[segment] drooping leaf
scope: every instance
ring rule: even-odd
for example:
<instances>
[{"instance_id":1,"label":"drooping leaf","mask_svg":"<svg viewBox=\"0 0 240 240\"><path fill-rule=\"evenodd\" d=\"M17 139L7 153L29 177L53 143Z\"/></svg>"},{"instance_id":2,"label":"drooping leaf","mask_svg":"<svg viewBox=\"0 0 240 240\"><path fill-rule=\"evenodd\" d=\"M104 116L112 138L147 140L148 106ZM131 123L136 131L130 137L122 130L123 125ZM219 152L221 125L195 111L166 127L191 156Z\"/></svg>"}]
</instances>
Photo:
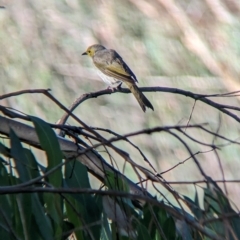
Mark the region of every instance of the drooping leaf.
<instances>
[{"instance_id":1,"label":"drooping leaf","mask_svg":"<svg viewBox=\"0 0 240 240\"><path fill-rule=\"evenodd\" d=\"M53 229L52 228L51 222L47 215L45 213L42 205L41 204L37 194L35 193L33 193L31 199L32 200L33 212L34 218L37 224L39 231L41 234L43 239L49 240L53 239L54 233Z\"/></svg>"},{"instance_id":2,"label":"drooping leaf","mask_svg":"<svg viewBox=\"0 0 240 240\"><path fill-rule=\"evenodd\" d=\"M21 209L19 209L18 202L17 197L18 199L18 194L14 194L10 196L11 201L12 221L11 219L12 227L14 230L14 231L19 238L23 238L24 237L23 226L21 215L20 213ZM10 178L11 185L15 185L21 183L21 182L18 177L12 176Z\"/></svg>"},{"instance_id":3,"label":"drooping leaf","mask_svg":"<svg viewBox=\"0 0 240 240\"><path fill-rule=\"evenodd\" d=\"M46 152L48 163L47 171L48 171L59 165L62 161L63 156L56 135L49 125L49 124L40 119L32 116L30 117L34 124L42 149ZM58 194L44 193L44 199L46 203L46 208L47 212L53 221L55 236L62 236L63 212L63 203L62 199ZM54 187L62 187L62 174L61 167L54 172L48 176L49 183Z\"/></svg>"},{"instance_id":4,"label":"drooping leaf","mask_svg":"<svg viewBox=\"0 0 240 240\"><path fill-rule=\"evenodd\" d=\"M28 166L27 169L29 175L31 179L32 179L36 178L40 176L40 172L38 167L38 163L33 154L31 150L24 148L24 152L25 156L27 159Z\"/></svg>"},{"instance_id":5,"label":"drooping leaf","mask_svg":"<svg viewBox=\"0 0 240 240\"><path fill-rule=\"evenodd\" d=\"M32 207L31 194L17 194L16 197L17 206L18 208L21 221L21 227L20 231L23 232L24 236L26 239L30 239L30 233L32 229L31 227L32 219Z\"/></svg>"},{"instance_id":6,"label":"drooping leaf","mask_svg":"<svg viewBox=\"0 0 240 240\"><path fill-rule=\"evenodd\" d=\"M196 207L197 208L193 209L193 212L195 216L197 219L201 219L203 217L202 215L202 211L200 207L199 199L198 198L198 193L196 189L195 193L195 197L194 202Z\"/></svg>"},{"instance_id":7,"label":"drooping leaf","mask_svg":"<svg viewBox=\"0 0 240 240\"><path fill-rule=\"evenodd\" d=\"M168 217L168 218L164 223L163 227L163 231L167 239L175 239L176 237L176 232L175 223L172 217Z\"/></svg>"},{"instance_id":8,"label":"drooping leaf","mask_svg":"<svg viewBox=\"0 0 240 240\"><path fill-rule=\"evenodd\" d=\"M111 171L106 171L105 176L104 182L107 187L112 190L122 191L125 192L129 192L129 187L127 183L124 178L123 178L119 175L117 173L109 172Z\"/></svg>"},{"instance_id":9,"label":"drooping leaf","mask_svg":"<svg viewBox=\"0 0 240 240\"><path fill-rule=\"evenodd\" d=\"M110 228L109 223L107 217L105 213L102 214L103 225L102 223L101 235L101 239L104 240L112 240L112 237Z\"/></svg>"},{"instance_id":10,"label":"drooping leaf","mask_svg":"<svg viewBox=\"0 0 240 240\"><path fill-rule=\"evenodd\" d=\"M113 190L129 193L129 186L126 180L119 175L119 174L108 171L105 172L105 177L104 182L108 189ZM127 216L132 216L137 214L133 205L131 199L130 199L126 197L116 197L118 196L114 197L114 201L122 208L126 215Z\"/></svg>"},{"instance_id":11,"label":"drooping leaf","mask_svg":"<svg viewBox=\"0 0 240 240\"><path fill-rule=\"evenodd\" d=\"M223 236L226 235L226 231L228 231L227 235L228 234L230 239L234 239L234 236L238 236L239 239L240 235L240 231L239 229L240 219L238 213L234 211L230 204L228 199L222 191L218 187L214 187L210 188L208 185L204 190L204 206L207 213L206 219L213 219L218 217L216 216L223 216L226 214L232 214L233 217L227 219L224 221L228 221L228 227L225 226L226 223L220 219L217 219L206 224L207 227L218 234ZM231 231L230 232L229 227L231 227Z\"/></svg>"},{"instance_id":12,"label":"drooping leaf","mask_svg":"<svg viewBox=\"0 0 240 240\"><path fill-rule=\"evenodd\" d=\"M83 220L83 216L81 215L82 209L82 207L80 203L74 198L70 195L65 196L66 200L65 200L67 219L74 225L74 229L73 230L77 240L84 240L85 238L84 230L80 229L83 225L82 220Z\"/></svg>"},{"instance_id":13,"label":"drooping leaf","mask_svg":"<svg viewBox=\"0 0 240 240\"><path fill-rule=\"evenodd\" d=\"M16 164L16 168L19 175L19 179L23 182L26 182L31 179L28 173L27 166L28 168L28 163L27 159L25 155L24 149L19 139L15 133L13 132L15 131L10 130L10 135L9 133L11 145L11 155L14 159Z\"/></svg>"},{"instance_id":14,"label":"drooping leaf","mask_svg":"<svg viewBox=\"0 0 240 240\"><path fill-rule=\"evenodd\" d=\"M183 196L186 201L186 203L191 210L194 215L196 218L200 218L202 215L201 213L202 211L199 206L198 201L197 193L196 191L195 200L196 201L194 201L188 197L187 196Z\"/></svg>"},{"instance_id":15,"label":"drooping leaf","mask_svg":"<svg viewBox=\"0 0 240 240\"><path fill-rule=\"evenodd\" d=\"M232 227L234 233L237 237L237 239L240 239L240 230L239 225L240 227L240 221L239 214L236 214L236 216L231 218L229 222L230 222L230 226Z\"/></svg>"},{"instance_id":16,"label":"drooping leaf","mask_svg":"<svg viewBox=\"0 0 240 240\"><path fill-rule=\"evenodd\" d=\"M87 224L91 224L100 221L101 217L102 210L101 203L101 198L97 198L92 196L88 194L73 194L70 199L74 198L75 200L71 200L71 201L79 212L72 212L71 205L66 203L67 207L68 216L70 221L74 224L75 228L78 227L84 226ZM65 167L65 187L70 188L91 188L88 177L87 168L77 160L75 163L73 161L69 161ZM101 224L97 224L88 228L96 239L100 239L101 229ZM87 239L88 233L84 230L84 239ZM76 233L79 234L79 239L82 239L83 236L82 233Z\"/></svg>"},{"instance_id":17,"label":"drooping leaf","mask_svg":"<svg viewBox=\"0 0 240 240\"><path fill-rule=\"evenodd\" d=\"M158 214L159 208L156 206L154 206L147 204L146 203L143 209L143 218L140 220L142 224L146 227L152 239L156 234L157 229L156 226L156 222L157 220L160 225L161 223L159 221L157 212ZM155 217L156 215L156 219L154 219ZM155 216L152 215L156 214L155 215Z\"/></svg>"},{"instance_id":18,"label":"drooping leaf","mask_svg":"<svg viewBox=\"0 0 240 240\"><path fill-rule=\"evenodd\" d=\"M0 144L0 153L5 156L8 157L10 157L10 149L5 146L1 143Z\"/></svg>"},{"instance_id":19,"label":"drooping leaf","mask_svg":"<svg viewBox=\"0 0 240 240\"><path fill-rule=\"evenodd\" d=\"M63 223L63 227L62 231L63 237L62 239L68 239L69 236L73 233L74 225L70 222L66 220L64 220Z\"/></svg>"},{"instance_id":20,"label":"drooping leaf","mask_svg":"<svg viewBox=\"0 0 240 240\"><path fill-rule=\"evenodd\" d=\"M147 239L151 240L152 239L146 227L143 225L139 223L137 227L137 240L143 240Z\"/></svg>"},{"instance_id":21,"label":"drooping leaf","mask_svg":"<svg viewBox=\"0 0 240 240\"><path fill-rule=\"evenodd\" d=\"M48 124L42 120L36 117L30 116L32 117L30 117L34 124L42 149L47 153L48 166L47 170L49 170L55 167L61 163L62 162L63 156L56 135L49 125L50 124ZM50 175L49 176L49 183L53 185L55 187L61 187L62 183L62 177L61 168Z\"/></svg>"},{"instance_id":22,"label":"drooping leaf","mask_svg":"<svg viewBox=\"0 0 240 240\"><path fill-rule=\"evenodd\" d=\"M1 194L0 197L0 234L1 238L5 239L9 239L13 236L11 236L11 232L9 228L8 223L11 222L12 209L11 206L11 201L10 197L6 194ZM7 171L1 160L0 163L0 186L8 186L10 185L9 178Z\"/></svg>"}]
</instances>

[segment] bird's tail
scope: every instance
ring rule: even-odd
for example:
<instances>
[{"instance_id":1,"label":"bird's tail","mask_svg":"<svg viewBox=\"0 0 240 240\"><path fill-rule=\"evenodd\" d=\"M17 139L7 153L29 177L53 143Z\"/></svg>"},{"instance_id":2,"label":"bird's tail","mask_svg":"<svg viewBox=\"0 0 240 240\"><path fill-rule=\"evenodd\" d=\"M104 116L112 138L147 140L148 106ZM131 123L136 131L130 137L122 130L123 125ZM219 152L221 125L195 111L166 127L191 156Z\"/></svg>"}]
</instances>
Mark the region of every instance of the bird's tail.
<instances>
[{"instance_id":1,"label":"bird's tail","mask_svg":"<svg viewBox=\"0 0 240 240\"><path fill-rule=\"evenodd\" d=\"M151 103L150 102L140 90L137 86L136 84L126 83L128 87L133 94L137 100L141 107L144 112L146 111L146 107L151 108L153 111L154 109Z\"/></svg>"}]
</instances>

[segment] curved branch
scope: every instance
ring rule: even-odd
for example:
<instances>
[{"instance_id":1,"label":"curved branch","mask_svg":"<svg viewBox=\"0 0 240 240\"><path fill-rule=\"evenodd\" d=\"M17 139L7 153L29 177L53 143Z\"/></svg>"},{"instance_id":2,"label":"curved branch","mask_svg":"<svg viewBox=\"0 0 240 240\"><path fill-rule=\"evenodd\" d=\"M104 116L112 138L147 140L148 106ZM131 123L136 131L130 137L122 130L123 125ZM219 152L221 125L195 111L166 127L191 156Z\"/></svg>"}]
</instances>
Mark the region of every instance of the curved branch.
<instances>
[{"instance_id":1,"label":"curved branch","mask_svg":"<svg viewBox=\"0 0 240 240\"><path fill-rule=\"evenodd\" d=\"M220 104L208 99L210 97L219 97L223 96L225 97L230 94L228 93L207 95L194 93L189 91L186 91L181 89L165 87L140 87L142 88L138 88L143 92L164 92L173 93L189 97L197 101L198 100L212 107L217 109L222 112L236 120L238 122L240 122L240 118L235 114L227 110L228 109L237 110L235 111L240 111L239 107L232 106ZM117 89L113 92L109 89L102 90L94 92L86 93L77 98L69 108L69 111L72 112L82 103L87 100L92 98L96 98L103 95L108 95L120 92L120 93L124 93L126 94L131 93L129 89L125 88L120 88L122 89ZM69 116L69 113L67 113L57 122L60 124L65 124Z\"/></svg>"}]
</instances>

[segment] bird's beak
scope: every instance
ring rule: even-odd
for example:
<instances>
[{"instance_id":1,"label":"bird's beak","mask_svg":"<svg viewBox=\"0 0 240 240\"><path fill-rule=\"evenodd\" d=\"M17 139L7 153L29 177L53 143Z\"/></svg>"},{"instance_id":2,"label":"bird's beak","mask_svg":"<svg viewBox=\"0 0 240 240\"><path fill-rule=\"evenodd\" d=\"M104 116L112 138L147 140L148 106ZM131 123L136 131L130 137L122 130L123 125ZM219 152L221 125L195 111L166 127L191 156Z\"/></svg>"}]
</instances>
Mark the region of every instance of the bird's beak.
<instances>
[{"instance_id":1,"label":"bird's beak","mask_svg":"<svg viewBox=\"0 0 240 240\"><path fill-rule=\"evenodd\" d=\"M87 53L85 52L83 53L81 54L83 55L87 55Z\"/></svg>"}]
</instances>

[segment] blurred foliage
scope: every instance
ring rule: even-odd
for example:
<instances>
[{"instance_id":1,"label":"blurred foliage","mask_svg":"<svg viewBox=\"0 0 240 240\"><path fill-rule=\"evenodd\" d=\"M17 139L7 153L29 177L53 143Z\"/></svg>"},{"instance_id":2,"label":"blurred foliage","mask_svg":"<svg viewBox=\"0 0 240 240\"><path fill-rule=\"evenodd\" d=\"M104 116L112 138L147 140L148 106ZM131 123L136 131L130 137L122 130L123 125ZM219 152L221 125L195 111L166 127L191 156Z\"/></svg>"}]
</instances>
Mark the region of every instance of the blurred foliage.
<instances>
[{"instance_id":1,"label":"blurred foliage","mask_svg":"<svg viewBox=\"0 0 240 240\"><path fill-rule=\"evenodd\" d=\"M76 98L87 92L92 92L106 87L98 78L89 59L80 55L88 46L98 42L109 48L113 48L123 57L139 79L139 86L159 86L174 87L205 94L221 93L239 90L240 63L240 4L238 0L183 0L177 1L155 0L146 1L125 0L119 1L101 0L54 0L42 1L30 0L8 1L1 0L1 4L6 8L0 10L0 79L0 94L26 89L51 88L54 96L66 106L70 105ZM142 113L133 96L120 94L108 95L86 101L74 111L76 115L91 126L111 129L122 134L154 126L182 124L187 124L194 103L191 99L173 94L159 92L146 94L154 106L155 112ZM132 139L145 153L159 172L166 170L189 157L178 141L166 134L136 137ZM206 173L216 179L223 179L217 158L220 157L225 179L236 179L240 170L239 159L239 147L235 145L225 145L217 156L206 147L189 143L193 150L199 153L199 160ZM4 99L1 104L44 119L49 122L56 122L64 112L42 95L33 94ZM208 123L211 130L216 131L232 139L239 139L239 124L202 103L197 102L190 123ZM192 161L188 161L163 175L168 181L193 180L203 179ZM238 202L240 191L238 185L232 183L228 185L228 197ZM213 142L212 136L204 135L195 130L187 130L190 135L194 136L198 135L203 142ZM239 105L239 98L221 98L214 100L231 105ZM146 165L136 150L128 149L129 154L141 164ZM194 192L192 187L180 185L175 187L183 193ZM119 168L128 173L129 169L124 163L115 159ZM200 39L200 42L193 38L191 28ZM115 144L125 149L127 145L123 142ZM227 144L222 140L216 140L216 144ZM108 153L102 154L110 161ZM77 124L70 119L71 124Z\"/></svg>"},{"instance_id":2,"label":"blurred foliage","mask_svg":"<svg viewBox=\"0 0 240 240\"><path fill-rule=\"evenodd\" d=\"M66 162L65 165L65 173L63 177L62 172L62 153L59 147L58 141L52 129L45 122L40 119L31 117L39 137L42 149L44 149L49 164L47 168L43 169L39 164L30 150L23 147L22 143L13 131L10 132L10 161L1 159L0 168L1 190L14 188L18 189L15 195L1 194L0 208L1 222L0 234L6 239L65 239L73 233L73 229L75 228L77 239L91 239L88 232L92 231L91 235L94 235L95 239L99 239L100 235L100 226L87 227L89 231L80 231L76 229L100 219L101 206L94 198L89 195L64 195L60 193L49 193L33 192L29 194L24 194L24 183L28 190L27 182L32 181L32 189L39 186L43 188L46 187L59 188L63 186L67 189L76 187L90 187L87 174L86 167L78 162L75 165L75 169L80 175L75 174L70 180L69 177L73 167ZM41 182L41 176L53 170L55 167L56 170L44 178L46 180ZM6 153L7 147L1 144L1 153L3 157Z\"/></svg>"},{"instance_id":3,"label":"blurred foliage","mask_svg":"<svg viewBox=\"0 0 240 240\"><path fill-rule=\"evenodd\" d=\"M210 177L201 200L204 204L203 209L199 204L199 197L196 190L194 201L184 195L186 205L190 208L191 215L187 213L182 209L168 205L166 200L148 197L147 202L142 209L134 207L130 199L118 196L119 192L129 194L129 189L125 182L110 172L106 172L106 189L114 189L116 193L109 194L108 198L114 200L114 205L110 205L110 200L106 200L106 195L88 194L91 187L88 177L87 168L78 161L65 159L64 164L56 157L62 155L57 139L49 125L40 119L34 117L32 119L39 138L41 147L44 151L48 162L53 162L52 154L55 153L55 165L50 165L44 169L29 149L23 147L24 144L12 130L10 134L10 148L0 143L0 180L1 184L0 191L0 234L3 239L76 239L80 240L95 239L109 240L116 239L123 240L127 239L182 240L236 239L240 238L239 226L240 222L239 214L232 208L227 197ZM124 214L124 225L119 214L119 208ZM73 192L64 193L65 189ZM84 190L80 194L77 190ZM113 221L108 221L107 217ZM42 141L45 137L46 142Z\"/></svg>"}]
</instances>

